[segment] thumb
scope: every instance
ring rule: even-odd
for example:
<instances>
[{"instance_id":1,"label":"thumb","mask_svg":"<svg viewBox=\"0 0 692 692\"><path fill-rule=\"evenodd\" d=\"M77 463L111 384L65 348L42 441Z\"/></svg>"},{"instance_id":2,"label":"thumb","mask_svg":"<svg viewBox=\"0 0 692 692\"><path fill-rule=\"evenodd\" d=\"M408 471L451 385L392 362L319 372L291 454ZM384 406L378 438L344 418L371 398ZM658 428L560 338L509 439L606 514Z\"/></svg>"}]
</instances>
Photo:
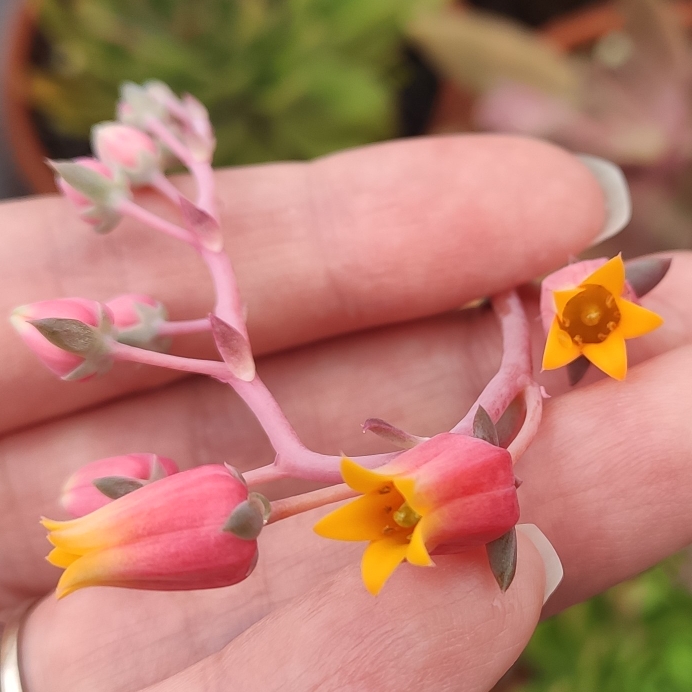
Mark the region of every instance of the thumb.
<instances>
[{"instance_id":1,"label":"thumb","mask_svg":"<svg viewBox=\"0 0 692 692\"><path fill-rule=\"evenodd\" d=\"M378 597L373 597L364 590L357 566L352 565L263 619L219 651L167 680L148 688L146 692L205 692L224 689L299 690L344 690L385 692L406 689L488 692L517 659L537 625L546 594L556 587L562 572L556 554L536 527L521 527L518 532L518 565L515 580L505 594L501 594L490 572L484 550L476 550L460 555L436 557L437 567L430 569L401 566Z\"/></svg>"}]
</instances>

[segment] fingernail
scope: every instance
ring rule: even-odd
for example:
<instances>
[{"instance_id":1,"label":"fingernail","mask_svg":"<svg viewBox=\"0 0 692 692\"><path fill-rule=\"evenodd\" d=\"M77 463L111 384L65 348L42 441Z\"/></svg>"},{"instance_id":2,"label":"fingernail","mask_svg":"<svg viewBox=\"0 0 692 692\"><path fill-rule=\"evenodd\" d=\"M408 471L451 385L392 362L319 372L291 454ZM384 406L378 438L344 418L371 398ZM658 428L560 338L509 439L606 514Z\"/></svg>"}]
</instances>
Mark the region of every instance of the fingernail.
<instances>
[{"instance_id":1,"label":"fingernail","mask_svg":"<svg viewBox=\"0 0 692 692\"><path fill-rule=\"evenodd\" d=\"M603 228L592 242L592 246L612 237L621 231L630 221L632 212L631 197L626 179L621 169L611 162L596 156L582 154L577 157L586 165L595 177L604 193L606 205L606 217Z\"/></svg>"},{"instance_id":2,"label":"fingernail","mask_svg":"<svg viewBox=\"0 0 692 692\"><path fill-rule=\"evenodd\" d=\"M556 551L544 533L534 524L521 524L516 527L517 530L528 538L534 545L538 551L543 561L546 575L543 603L544 605L563 579L564 573L560 559Z\"/></svg>"}]
</instances>

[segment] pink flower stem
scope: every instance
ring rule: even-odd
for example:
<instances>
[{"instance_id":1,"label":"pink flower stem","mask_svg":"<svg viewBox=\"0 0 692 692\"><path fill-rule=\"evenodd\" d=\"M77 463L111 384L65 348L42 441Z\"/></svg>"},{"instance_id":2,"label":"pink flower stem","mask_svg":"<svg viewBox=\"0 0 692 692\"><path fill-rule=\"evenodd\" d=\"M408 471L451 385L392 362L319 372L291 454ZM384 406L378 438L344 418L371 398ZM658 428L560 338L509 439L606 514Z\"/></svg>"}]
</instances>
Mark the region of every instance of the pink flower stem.
<instances>
[{"instance_id":1,"label":"pink flower stem","mask_svg":"<svg viewBox=\"0 0 692 692\"><path fill-rule=\"evenodd\" d=\"M259 485L268 483L288 477L288 474L283 472L274 462L270 464L243 472L243 477L249 488L252 489Z\"/></svg>"},{"instance_id":2,"label":"pink flower stem","mask_svg":"<svg viewBox=\"0 0 692 692\"><path fill-rule=\"evenodd\" d=\"M271 503L271 511L267 524L273 523L304 512L347 499L352 498L360 494L344 484L341 484L299 495L278 500Z\"/></svg>"},{"instance_id":3,"label":"pink flower stem","mask_svg":"<svg viewBox=\"0 0 692 692\"><path fill-rule=\"evenodd\" d=\"M157 333L158 336L172 336L205 332L210 331L210 323L208 318L200 318L200 319L173 321L167 321L162 323L158 326Z\"/></svg>"},{"instance_id":4,"label":"pink flower stem","mask_svg":"<svg viewBox=\"0 0 692 692\"><path fill-rule=\"evenodd\" d=\"M542 415L543 396L540 387L537 383L534 382L523 391L526 407L526 412L524 421L521 428L516 436L507 447L515 463L522 456L537 434Z\"/></svg>"},{"instance_id":5,"label":"pink flower stem","mask_svg":"<svg viewBox=\"0 0 692 692\"><path fill-rule=\"evenodd\" d=\"M503 344L503 354L499 370L486 387L468 413L451 431L456 433L471 434L473 427L473 419L478 406L482 406L496 424L513 400L520 394L524 396L526 405L526 414L522 427L508 448L515 462L526 450L537 433L542 414L542 395L539 387L533 378L529 323L521 301L515 290L496 295L492 300L493 307L500 321Z\"/></svg>"},{"instance_id":6,"label":"pink flower stem","mask_svg":"<svg viewBox=\"0 0 692 692\"><path fill-rule=\"evenodd\" d=\"M109 346L110 355L116 360L134 362L162 367L185 372L207 375L231 385L258 419L277 454L274 464L276 471L271 471L269 467L246 474L246 480L255 484L263 482L268 478L293 477L323 482L338 482L341 478L340 471L341 455L326 455L310 450L303 445L274 398L258 376L248 383L233 376L223 362L187 358L141 349L112 341ZM369 468L375 468L392 459L398 453L388 453L354 457L357 462Z\"/></svg>"},{"instance_id":7,"label":"pink flower stem","mask_svg":"<svg viewBox=\"0 0 692 692\"><path fill-rule=\"evenodd\" d=\"M209 270L215 287L216 301L214 313L237 330L249 341L244 314L244 305L242 301L231 262L227 254L222 251L216 252L200 247L199 251Z\"/></svg>"},{"instance_id":8,"label":"pink flower stem","mask_svg":"<svg viewBox=\"0 0 692 692\"><path fill-rule=\"evenodd\" d=\"M158 171L152 179L150 183L151 186L167 198L172 202L177 205L181 194L182 194L162 171Z\"/></svg>"},{"instance_id":9,"label":"pink flower stem","mask_svg":"<svg viewBox=\"0 0 692 692\"><path fill-rule=\"evenodd\" d=\"M215 187L212 166L207 162L197 160L193 154L163 122L156 118L150 118L147 122L147 129L165 145L189 170L197 182L198 190L197 206L205 211L218 220L218 212L216 208L215 193Z\"/></svg>"},{"instance_id":10,"label":"pink flower stem","mask_svg":"<svg viewBox=\"0 0 692 692\"><path fill-rule=\"evenodd\" d=\"M197 246L197 239L186 229L163 219L135 203L130 200L123 200L118 203L117 211L124 215L132 218L152 228L165 234L194 246Z\"/></svg>"}]
</instances>

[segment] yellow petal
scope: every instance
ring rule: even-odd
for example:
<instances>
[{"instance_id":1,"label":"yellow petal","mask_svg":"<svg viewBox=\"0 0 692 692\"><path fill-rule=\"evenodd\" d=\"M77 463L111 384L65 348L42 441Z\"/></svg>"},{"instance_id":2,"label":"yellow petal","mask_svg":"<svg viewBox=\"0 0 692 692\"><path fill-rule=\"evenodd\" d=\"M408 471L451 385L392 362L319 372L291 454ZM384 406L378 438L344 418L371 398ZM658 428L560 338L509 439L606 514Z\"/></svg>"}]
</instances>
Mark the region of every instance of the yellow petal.
<instances>
[{"instance_id":1,"label":"yellow petal","mask_svg":"<svg viewBox=\"0 0 692 692\"><path fill-rule=\"evenodd\" d=\"M408 547L408 543L396 538L384 538L370 543L364 552L361 564L362 577L366 587L371 594L377 595L385 583L399 564L405 559Z\"/></svg>"},{"instance_id":2,"label":"yellow petal","mask_svg":"<svg viewBox=\"0 0 692 692\"><path fill-rule=\"evenodd\" d=\"M348 503L325 516L315 524L314 531L320 536L337 540L355 541L378 540L383 536L383 530L387 525L396 526L391 516L403 502L403 497L393 488L388 494L370 493Z\"/></svg>"},{"instance_id":3,"label":"yellow petal","mask_svg":"<svg viewBox=\"0 0 692 692\"><path fill-rule=\"evenodd\" d=\"M396 478L392 481L397 490L400 492L404 499L413 510L419 514L424 515L430 510L429 506L422 503L419 497L416 496L415 487L415 479L409 476L401 476L403 477Z\"/></svg>"},{"instance_id":4,"label":"yellow petal","mask_svg":"<svg viewBox=\"0 0 692 692\"><path fill-rule=\"evenodd\" d=\"M663 318L656 313L624 299L618 299L617 304L621 317L617 330L625 340L638 337L648 333L654 330L663 324Z\"/></svg>"},{"instance_id":5,"label":"yellow petal","mask_svg":"<svg viewBox=\"0 0 692 692\"><path fill-rule=\"evenodd\" d=\"M625 268L622 256L618 254L586 278L581 285L590 284L603 286L607 290L615 297L621 296L623 292L625 283Z\"/></svg>"},{"instance_id":6,"label":"yellow petal","mask_svg":"<svg viewBox=\"0 0 692 692\"><path fill-rule=\"evenodd\" d=\"M66 568L79 558L80 556L70 553L59 548L54 548L48 555L46 559L51 564L57 567Z\"/></svg>"},{"instance_id":7,"label":"yellow petal","mask_svg":"<svg viewBox=\"0 0 692 692\"><path fill-rule=\"evenodd\" d=\"M566 365L576 359L581 353L580 349L572 340L567 332L561 329L557 318L555 318L550 328L546 341L542 364L542 370L549 370L556 369Z\"/></svg>"},{"instance_id":8,"label":"yellow petal","mask_svg":"<svg viewBox=\"0 0 692 692\"><path fill-rule=\"evenodd\" d=\"M571 289L557 291L553 291L553 298L554 300L556 313L561 316L564 310L566 305L570 300L583 291L583 288L575 288Z\"/></svg>"},{"instance_id":9,"label":"yellow petal","mask_svg":"<svg viewBox=\"0 0 692 692\"><path fill-rule=\"evenodd\" d=\"M625 378L627 370L627 355L625 341L618 328L608 336L604 342L597 344L585 344L582 349L583 355L587 357L594 365L613 378L621 381Z\"/></svg>"},{"instance_id":10,"label":"yellow petal","mask_svg":"<svg viewBox=\"0 0 692 692\"><path fill-rule=\"evenodd\" d=\"M56 588L56 595L59 600L79 589L90 586L111 585L115 583L112 578L114 562L113 556L97 553L92 553L76 560L66 568L61 577Z\"/></svg>"},{"instance_id":11,"label":"yellow petal","mask_svg":"<svg viewBox=\"0 0 692 692\"><path fill-rule=\"evenodd\" d=\"M425 536L423 528L423 520L419 521L414 530L406 554L406 560L410 563L414 565L423 567L434 566L434 563L429 554L425 542Z\"/></svg>"},{"instance_id":12,"label":"yellow petal","mask_svg":"<svg viewBox=\"0 0 692 692\"><path fill-rule=\"evenodd\" d=\"M43 527L50 531L57 530L62 528L70 523L69 521L61 521L51 520L45 517L41 517L40 522Z\"/></svg>"},{"instance_id":13,"label":"yellow petal","mask_svg":"<svg viewBox=\"0 0 692 692\"><path fill-rule=\"evenodd\" d=\"M358 492L365 494L378 489L384 484L389 481L391 477L363 467L347 457L343 457L341 463L340 471L344 482L350 487Z\"/></svg>"}]
</instances>

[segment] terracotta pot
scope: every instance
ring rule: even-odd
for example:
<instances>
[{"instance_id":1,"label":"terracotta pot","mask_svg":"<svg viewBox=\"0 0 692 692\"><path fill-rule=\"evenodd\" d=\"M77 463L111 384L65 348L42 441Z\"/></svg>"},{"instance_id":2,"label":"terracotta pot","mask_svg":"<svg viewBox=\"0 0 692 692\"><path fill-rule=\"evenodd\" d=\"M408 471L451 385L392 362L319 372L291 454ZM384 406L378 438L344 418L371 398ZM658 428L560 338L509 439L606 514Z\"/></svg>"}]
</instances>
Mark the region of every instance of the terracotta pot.
<instances>
[{"instance_id":1,"label":"terracotta pot","mask_svg":"<svg viewBox=\"0 0 692 692\"><path fill-rule=\"evenodd\" d=\"M25 5L16 13L8 33L9 37L8 59L2 79L3 101L9 133L8 139L12 152L14 161L25 184L37 193L56 192L53 174L45 162L48 155L43 144L39 138L31 113L31 106L29 88L29 77L31 53L35 34L36 19L34 10L29 5Z\"/></svg>"}]
</instances>

